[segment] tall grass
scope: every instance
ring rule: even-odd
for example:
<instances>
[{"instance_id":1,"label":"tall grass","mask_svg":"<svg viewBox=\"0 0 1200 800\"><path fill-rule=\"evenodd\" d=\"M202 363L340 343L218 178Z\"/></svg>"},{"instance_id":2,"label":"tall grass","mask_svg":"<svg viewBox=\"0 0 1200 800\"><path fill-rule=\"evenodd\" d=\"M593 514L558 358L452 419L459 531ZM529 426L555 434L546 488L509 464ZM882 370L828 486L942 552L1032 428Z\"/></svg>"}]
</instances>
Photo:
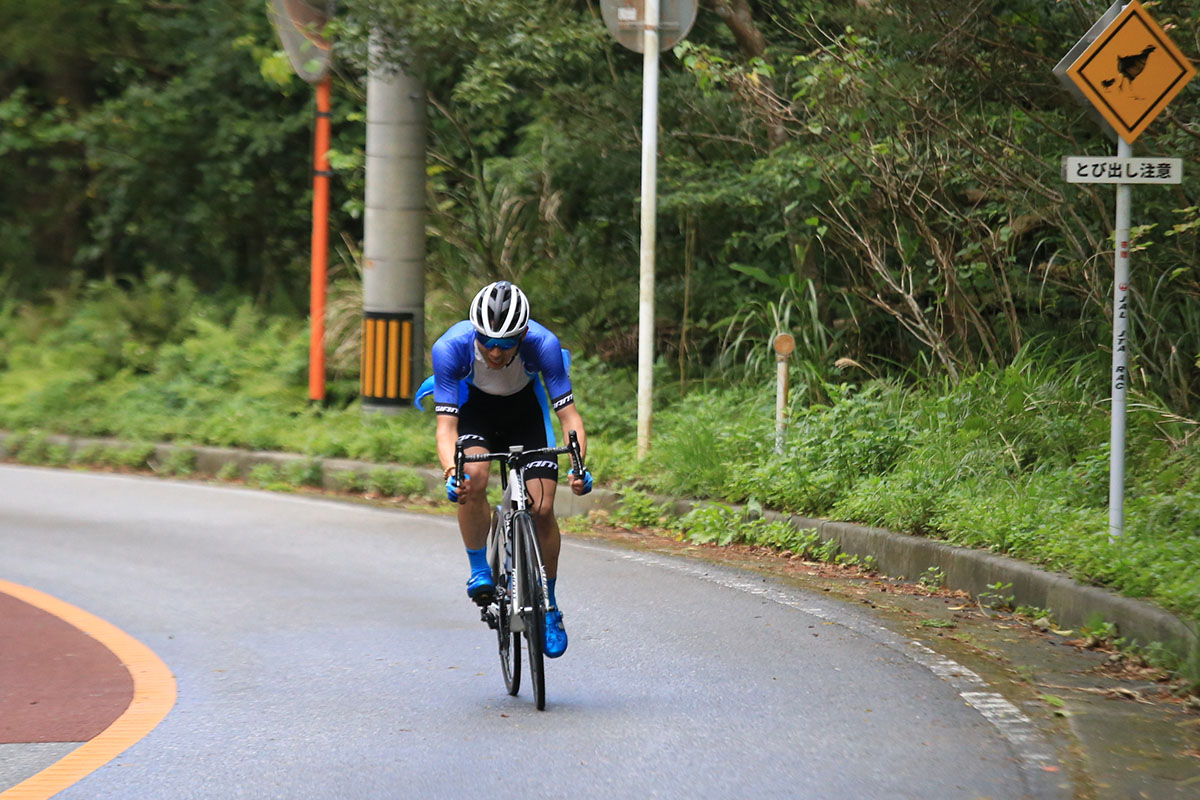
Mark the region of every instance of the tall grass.
<instances>
[{"instance_id":1,"label":"tall grass","mask_svg":"<svg viewBox=\"0 0 1200 800\"><path fill-rule=\"evenodd\" d=\"M108 282L81 285L55 296L51 305L11 309L0 317L0 427L22 430L38 428L66 433L290 451L323 456L426 463L435 459L431 418L410 410L390 417L363 416L356 405L313 406L307 399L308 331L304 321L265 315L247 303L226 306L198 296L188 282L160 276L129 290Z\"/></svg>"},{"instance_id":2,"label":"tall grass","mask_svg":"<svg viewBox=\"0 0 1200 800\"><path fill-rule=\"evenodd\" d=\"M881 526L1008 554L1068 573L1081 581L1112 586L1132 596L1146 597L1200 619L1200 450L1186 435L1189 422L1167 414L1153 398L1142 396L1129 410L1126 535L1110 543L1107 522L1108 460L1107 368L1100 358L1084 357L1064 362L1050 347L1027 346L1012 366L970 374L956 384L941 380L916 388L880 380L861 387L828 386L829 403L794 407L784 452L775 454L770 390L698 393L660 417L655 452L641 479L648 488L734 501L750 501L786 511Z\"/></svg>"}]
</instances>

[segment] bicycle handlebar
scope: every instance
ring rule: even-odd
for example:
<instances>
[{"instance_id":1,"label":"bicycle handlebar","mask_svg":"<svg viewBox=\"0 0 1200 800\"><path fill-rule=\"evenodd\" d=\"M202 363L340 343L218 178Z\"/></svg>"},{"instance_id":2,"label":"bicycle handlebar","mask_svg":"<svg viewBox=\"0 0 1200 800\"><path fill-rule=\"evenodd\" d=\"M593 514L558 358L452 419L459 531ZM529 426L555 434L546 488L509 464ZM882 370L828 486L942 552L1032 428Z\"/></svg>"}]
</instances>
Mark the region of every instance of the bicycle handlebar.
<instances>
[{"instance_id":1,"label":"bicycle handlebar","mask_svg":"<svg viewBox=\"0 0 1200 800\"><path fill-rule=\"evenodd\" d=\"M572 462L572 466L575 475L582 477L584 472L583 459L579 446L577 432L572 430L568 433L569 443L566 447L542 448L527 450L522 449L518 452L490 453L471 455L465 455L461 442L456 442L455 467L455 474L461 476L463 472L464 464L488 461L501 461L507 464L516 459L522 459L539 455L554 455L569 454Z\"/></svg>"}]
</instances>

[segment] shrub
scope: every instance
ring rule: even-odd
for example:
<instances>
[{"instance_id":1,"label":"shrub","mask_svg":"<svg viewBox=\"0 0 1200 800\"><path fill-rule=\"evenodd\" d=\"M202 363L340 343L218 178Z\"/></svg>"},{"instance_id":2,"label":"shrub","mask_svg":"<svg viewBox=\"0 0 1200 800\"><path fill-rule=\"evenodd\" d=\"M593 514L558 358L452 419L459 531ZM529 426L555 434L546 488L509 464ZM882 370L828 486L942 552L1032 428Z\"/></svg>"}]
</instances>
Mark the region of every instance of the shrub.
<instances>
[{"instance_id":1,"label":"shrub","mask_svg":"<svg viewBox=\"0 0 1200 800\"><path fill-rule=\"evenodd\" d=\"M336 472L333 476L333 482L338 489L345 492L356 493L362 493L367 491L368 482L367 477L358 471L350 470L343 470Z\"/></svg>"},{"instance_id":2,"label":"shrub","mask_svg":"<svg viewBox=\"0 0 1200 800\"><path fill-rule=\"evenodd\" d=\"M159 472L168 475L181 476L189 476L195 473L196 467L196 453L193 449L181 448L174 448L163 461L159 468Z\"/></svg>"},{"instance_id":3,"label":"shrub","mask_svg":"<svg viewBox=\"0 0 1200 800\"><path fill-rule=\"evenodd\" d=\"M628 488L620 491L619 499L616 511L613 518L616 523L626 528L639 527L651 527L663 525L665 520L665 504L655 500L652 496L645 492L634 489Z\"/></svg>"},{"instance_id":4,"label":"shrub","mask_svg":"<svg viewBox=\"0 0 1200 800\"><path fill-rule=\"evenodd\" d=\"M259 463L252 467L247 477L247 482L252 486L274 490L286 490L292 488L281 480L280 471L274 464L266 463Z\"/></svg>"},{"instance_id":5,"label":"shrub","mask_svg":"<svg viewBox=\"0 0 1200 800\"><path fill-rule=\"evenodd\" d=\"M104 453L105 449L103 445L97 444L90 444L76 450L71 459L71 463L80 465L91 466L103 466L105 463Z\"/></svg>"},{"instance_id":6,"label":"shrub","mask_svg":"<svg viewBox=\"0 0 1200 800\"><path fill-rule=\"evenodd\" d=\"M216 474L217 479L223 481L238 481L241 477L241 469L239 465L236 461L226 461L219 469Z\"/></svg>"},{"instance_id":7,"label":"shrub","mask_svg":"<svg viewBox=\"0 0 1200 800\"><path fill-rule=\"evenodd\" d=\"M283 466L281 471L283 481L293 486L319 487L322 483L322 466L320 461L315 459L300 460L290 461Z\"/></svg>"}]
</instances>

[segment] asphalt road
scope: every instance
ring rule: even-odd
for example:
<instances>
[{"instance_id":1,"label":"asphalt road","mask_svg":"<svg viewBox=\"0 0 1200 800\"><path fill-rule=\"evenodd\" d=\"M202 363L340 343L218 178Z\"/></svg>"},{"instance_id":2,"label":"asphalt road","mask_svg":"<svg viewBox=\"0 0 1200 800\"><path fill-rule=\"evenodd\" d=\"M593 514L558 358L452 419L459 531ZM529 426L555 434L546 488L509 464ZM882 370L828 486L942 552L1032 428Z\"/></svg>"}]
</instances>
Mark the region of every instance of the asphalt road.
<instances>
[{"instance_id":1,"label":"asphalt road","mask_svg":"<svg viewBox=\"0 0 1200 800\"><path fill-rule=\"evenodd\" d=\"M988 798L1067 797L1052 752L1020 715L974 674L880 627L862 611L750 574L575 540L564 545L558 593L571 641L567 655L547 664L547 710L536 712L527 688L516 699L505 694L491 633L465 596L466 560L453 520L324 500L151 479L0 466L0 577L54 595L118 626L156 652L177 677L178 703L162 723L133 747L59 796L69 798L363 798L529 797Z\"/></svg>"}]
</instances>

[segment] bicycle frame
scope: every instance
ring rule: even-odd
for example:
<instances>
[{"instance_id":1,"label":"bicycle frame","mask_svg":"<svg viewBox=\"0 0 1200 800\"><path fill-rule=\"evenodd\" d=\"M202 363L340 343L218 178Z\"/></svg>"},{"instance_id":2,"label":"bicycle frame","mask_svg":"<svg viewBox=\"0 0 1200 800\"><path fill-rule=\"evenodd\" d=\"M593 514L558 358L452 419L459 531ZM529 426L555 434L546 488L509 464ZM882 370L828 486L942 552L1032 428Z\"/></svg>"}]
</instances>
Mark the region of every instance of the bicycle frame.
<instances>
[{"instance_id":1,"label":"bicycle frame","mask_svg":"<svg viewBox=\"0 0 1200 800\"><path fill-rule=\"evenodd\" d=\"M521 549L526 546L523 537L513 537L513 521L516 514L527 511L528 497L524 479L524 466L519 463L524 452L523 446L510 447L509 456L501 461L502 466L501 479L504 490L498 510L499 514L498 535L488 542L490 563L499 564L500 553L511 559L511 564L521 564L524 555ZM518 612L508 621L513 632L524 632L526 615L534 611L531 607L522 605L513 609ZM519 569L511 569L513 599L521 603L526 595ZM531 540L534 551L534 563L539 571L543 586L546 581L545 569L540 550L540 546L535 537ZM549 611L548 599L541 613ZM496 560L492 560L493 546L495 550Z\"/></svg>"},{"instance_id":2,"label":"bicycle frame","mask_svg":"<svg viewBox=\"0 0 1200 800\"><path fill-rule=\"evenodd\" d=\"M523 446L510 447L508 453L479 453L467 456L460 441L456 444L455 465L456 475L463 476L466 463L498 461L501 465L500 477L504 492L501 504L494 509L492 526L487 538L487 557L495 578L496 587L494 600L481 610L481 618L498 633L502 668L508 693L515 696L519 692L521 639L526 640L535 701L539 711L545 708L544 662L543 657L544 616L551 611L546 573L536 529L528 510L528 489L525 479L525 472L534 457L569 454L576 473L583 474L582 459L576 431L569 431L569 446L561 448L538 448L526 451Z\"/></svg>"},{"instance_id":3,"label":"bicycle frame","mask_svg":"<svg viewBox=\"0 0 1200 800\"><path fill-rule=\"evenodd\" d=\"M510 447L508 453L488 453L467 456L459 446L456 455L456 473L462 474L465 463L497 461L501 464L501 481L504 491L498 511L500 516L494 551L491 534L488 543L488 558L494 570L502 553L506 557L511 557L511 564L520 564L523 544L521 537L513 537L513 520L516 514L528 511L528 495L524 477L525 459L535 456L568 454L577 472L582 472L582 461L576 432L570 431L568 447L539 448L527 451L520 445ZM546 584L546 575L539 544L536 535L530 539L534 552L534 563L539 571L542 585ZM521 607L510 623L514 631L524 630L525 615L532 612L533 608ZM518 570L513 570L512 597L518 601L524 597ZM542 613L550 610L549 601L546 597Z\"/></svg>"}]
</instances>

